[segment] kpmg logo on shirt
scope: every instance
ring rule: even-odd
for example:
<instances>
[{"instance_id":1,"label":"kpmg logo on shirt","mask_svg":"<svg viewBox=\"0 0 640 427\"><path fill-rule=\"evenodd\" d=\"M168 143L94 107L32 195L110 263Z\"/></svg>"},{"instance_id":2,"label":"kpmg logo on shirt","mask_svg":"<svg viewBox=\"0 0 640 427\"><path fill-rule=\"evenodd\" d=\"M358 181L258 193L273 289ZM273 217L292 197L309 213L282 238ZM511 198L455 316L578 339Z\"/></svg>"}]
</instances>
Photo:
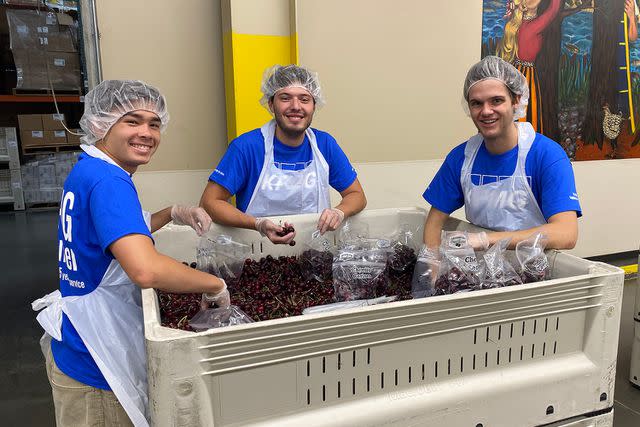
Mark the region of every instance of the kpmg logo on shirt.
<instances>
[{"instance_id":1,"label":"kpmg logo on shirt","mask_svg":"<svg viewBox=\"0 0 640 427\"><path fill-rule=\"evenodd\" d=\"M59 241L59 262L63 262L69 271L77 271L77 266L76 257L73 249L65 246L64 242L71 243L73 238L72 232L73 228L72 217L67 213L73 209L75 200L75 196L73 192L66 192L63 196L59 212L61 228L64 241L62 240Z\"/></svg>"},{"instance_id":2,"label":"kpmg logo on shirt","mask_svg":"<svg viewBox=\"0 0 640 427\"><path fill-rule=\"evenodd\" d=\"M263 181L261 186L261 190L266 191L295 190L299 190L300 188L309 189L317 188L317 177L315 172L311 172L307 174L283 175L272 175Z\"/></svg>"}]
</instances>

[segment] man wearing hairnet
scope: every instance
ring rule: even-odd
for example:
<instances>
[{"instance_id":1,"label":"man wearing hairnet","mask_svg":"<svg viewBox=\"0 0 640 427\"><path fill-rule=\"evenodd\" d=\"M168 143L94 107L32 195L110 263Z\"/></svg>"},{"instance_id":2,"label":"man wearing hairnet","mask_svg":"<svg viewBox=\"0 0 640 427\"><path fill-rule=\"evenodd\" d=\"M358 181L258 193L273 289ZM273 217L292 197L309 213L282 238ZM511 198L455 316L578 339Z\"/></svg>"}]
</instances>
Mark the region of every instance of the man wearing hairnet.
<instances>
[{"instance_id":1,"label":"man wearing hairnet","mask_svg":"<svg viewBox=\"0 0 640 427\"><path fill-rule=\"evenodd\" d=\"M424 238L426 246L423 255L428 259L435 256L444 223L452 212L464 206L468 222L495 232L469 234L470 243L476 249L485 249L500 239L511 238L510 247L538 232L544 233L548 240L547 248L568 249L575 247L578 234L577 219L581 214L571 163L559 144L534 131L530 123L515 121L525 115L529 91L525 77L509 63L495 56L487 56L468 70L463 89L464 105L479 133L451 151L422 196L431 206L425 225Z\"/></svg>"},{"instance_id":2,"label":"man wearing hairnet","mask_svg":"<svg viewBox=\"0 0 640 427\"><path fill-rule=\"evenodd\" d=\"M65 181L58 224L60 289L33 303L34 310L44 309L37 317L46 332L42 342L54 400L57 426L147 426L147 376L140 288L156 288L173 292L203 292L204 306L210 301L229 307L229 295L224 280L189 267L156 251L150 234L171 221L192 226L199 235L206 232L212 221L201 208L174 205L150 215L142 210L131 176L139 166L148 163L160 144L160 134L166 128L169 118L164 97L153 87L139 81L107 80L85 95L85 111L80 123L85 134L81 139L83 153Z\"/></svg>"},{"instance_id":3,"label":"man wearing hairnet","mask_svg":"<svg viewBox=\"0 0 640 427\"><path fill-rule=\"evenodd\" d=\"M315 111L324 104L317 74L304 67L294 65L282 66L276 65L265 72L261 89L263 94L261 102L273 115L273 119L260 128L246 133L233 140L225 154L209 178L200 203L217 223L250 229L255 229L275 243L290 243L295 235L295 231L279 236L283 232L283 228L264 218L268 216L319 213L317 228L321 233L338 228L344 219L361 211L366 206L366 199L356 173L345 154L330 134L310 127ZM329 186L341 193L342 199L336 207L330 207ZM236 208L227 201L232 195L236 195Z\"/></svg>"}]
</instances>

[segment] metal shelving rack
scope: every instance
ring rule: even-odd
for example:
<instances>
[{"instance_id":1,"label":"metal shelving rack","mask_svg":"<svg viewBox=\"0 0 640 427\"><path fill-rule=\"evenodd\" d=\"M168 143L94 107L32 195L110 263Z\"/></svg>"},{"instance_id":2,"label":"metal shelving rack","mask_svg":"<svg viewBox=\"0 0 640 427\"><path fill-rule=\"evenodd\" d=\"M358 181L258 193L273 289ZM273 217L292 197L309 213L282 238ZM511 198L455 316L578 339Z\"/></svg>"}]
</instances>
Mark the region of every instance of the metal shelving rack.
<instances>
[{"instance_id":1,"label":"metal shelving rack","mask_svg":"<svg viewBox=\"0 0 640 427\"><path fill-rule=\"evenodd\" d=\"M15 210L25 210L24 196L22 185L16 128L10 127L4 127L0 129L0 204L5 204L12 203Z\"/></svg>"}]
</instances>

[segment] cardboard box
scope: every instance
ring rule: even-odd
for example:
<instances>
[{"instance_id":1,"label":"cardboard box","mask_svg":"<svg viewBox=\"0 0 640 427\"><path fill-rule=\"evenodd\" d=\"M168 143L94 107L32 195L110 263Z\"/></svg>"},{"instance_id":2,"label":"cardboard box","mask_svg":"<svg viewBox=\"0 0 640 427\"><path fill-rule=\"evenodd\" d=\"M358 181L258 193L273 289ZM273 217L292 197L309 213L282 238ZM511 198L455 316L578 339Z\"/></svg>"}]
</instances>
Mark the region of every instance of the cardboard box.
<instances>
[{"instance_id":1,"label":"cardboard box","mask_svg":"<svg viewBox=\"0 0 640 427\"><path fill-rule=\"evenodd\" d=\"M66 145L67 143L66 130L44 130L44 145Z\"/></svg>"},{"instance_id":2,"label":"cardboard box","mask_svg":"<svg viewBox=\"0 0 640 427\"><path fill-rule=\"evenodd\" d=\"M16 88L21 89L49 89L49 85L47 75L47 68L45 52L37 50L19 49L13 49L12 52L16 69L17 80L16 84Z\"/></svg>"},{"instance_id":3,"label":"cardboard box","mask_svg":"<svg viewBox=\"0 0 640 427\"><path fill-rule=\"evenodd\" d=\"M80 64L79 57L77 52L47 52L39 50L13 49L12 52L16 69L17 79L16 88L23 89L50 89L49 79L54 90L79 90L81 86Z\"/></svg>"},{"instance_id":4,"label":"cardboard box","mask_svg":"<svg viewBox=\"0 0 640 427\"><path fill-rule=\"evenodd\" d=\"M39 41L41 46L48 51L73 52L77 50L75 45L73 39L70 29L67 27L63 27L57 32L50 33L46 36L41 36Z\"/></svg>"},{"instance_id":5,"label":"cardboard box","mask_svg":"<svg viewBox=\"0 0 640 427\"><path fill-rule=\"evenodd\" d=\"M42 129L46 131L49 130L61 130L65 128L62 124L65 120L64 114L42 114Z\"/></svg>"},{"instance_id":6,"label":"cardboard box","mask_svg":"<svg viewBox=\"0 0 640 427\"><path fill-rule=\"evenodd\" d=\"M44 131L40 130L36 131L37 130L26 130L28 131L20 130L20 136L22 147L40 146L44 145Z\"/></svg>"},{"instance_id":7,"label":"cardboard box","mask_svg":"<svg viewBox=\"0 0 640 427\"><path fill-rule=\"evenodd\" d=\"M56 89L79 90L81 86L80 66L78 52L46 52L47 70L53 86Z\"/></svg>"},{"instance_id":8,"label":"cardboard box","mask_svg":"<svg viewBox=\"0 0 640 427\"><path fill-rule=\"evenodd\" d=\"M28 115L18 115L18 119L19 127L20 131L43 130L42 115L38 114L32 114Z\"/></svg>"},{"instance_id":9,"label":"cardboard box","mask_svg":"<svg viewBox=\"0 0 640 427\"><path fill-rule=\"evenodd\" d=\"M72 133L67 132L67 142L68 144L79 145L82 143L80 141L81 135L76 135ZM74 133L78 134L82 133L82 129L71 129Z\"/></svg>"},{"instance_id":10,"label":"cardboard box","mask_svg":"<svg viewBox=\"0 0 640 427\"><path fill-rule=\"evenodd\" d=\"M52 12L39 12L35 10L15 9L7 9L6 12L9 29L10 43L10 49L33 49L46 50L48 45L49 37L55 37L59 30L56 14Z\"/></svg>"},{"instance_id":11,"label":"cardboard box","mask_svg":"<svg viewBox=\"0 0 640 427\"><path fill-rule=\"evenodd\" d=\"M42 0L4 0L4 4L10 5L29 6L38 6L43 4Z\"/></svg>"},{"instance_id":12,"label":"cardboard box","mask_svg":"<svg viewBox=\"0 0 640 427\"><path fill-rule=\"evenodd\" d=\"M10 45L10 50L19 49L27 49L31 50L36 49L43 51L54 51L73 52L77 51L77 44L74 39L71 29L74 23L72 18L68 15L61 14L57 14L53 12L38 12L34 10L20 10L8 9L6 13L9 27ZM64 16L63 21L64 25L60 25L58 15Z\"/></svg>"}]
</instances>

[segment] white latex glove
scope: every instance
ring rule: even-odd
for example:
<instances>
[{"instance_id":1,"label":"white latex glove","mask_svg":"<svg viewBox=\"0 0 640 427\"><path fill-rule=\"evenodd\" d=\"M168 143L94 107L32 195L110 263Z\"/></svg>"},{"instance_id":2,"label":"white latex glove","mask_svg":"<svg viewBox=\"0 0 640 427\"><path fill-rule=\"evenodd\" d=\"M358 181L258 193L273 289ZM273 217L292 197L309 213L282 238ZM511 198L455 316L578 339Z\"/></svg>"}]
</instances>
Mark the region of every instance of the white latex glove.
<instances>
[{"instance_id":1,"label":"white latex glove","mask_svg":"<svg viewBox=\"0 0 640 427\"><path fill-rule=\"evenodd\" d=\"M268 237L271 242L275 244L288 244L293 241L296 234L295 231L282 236L277 235L283 232L283 227L275 224L270 220L266 218L256 218L255 229L264 237ZM284 227L292 226L292 224L285 222Z\"/></svg>"},{"instance_id":2,"label":"white latex glove","mask_svg":"<svg viewBox=\"0 0 640 427\"><path fill-rule=\"evenodd\" d=\"M337 208L328 208L323 210L321 214L317 225L317 229L323 234L327 231L332 231L337 229L341 225L344 220L345 215L344 212Z\"/></svg>"},{"instance_id":3,"label":"white latex glove","mask_svg":"<svg viewBox=\"0 0 640 427\"><path fill-rule=\"evenodd\" d=\"M200 236L207 232L212 224L212 220L208 214L203 208L190 206L173 205L171 211L171 217L174 223L178 225L190 225L196 232Z\"/></svg>"},{"instance_id":4,"label":"white latex glove","mask_svg":"<svg viewBox=\"0 0 640 427\"><path fill-rule=\"evenodd\" d=\"M223 282L223 286L222 290L215 294L209 293L202 293L202 300L201 307L203 310L210 307L212 303L215 303L218 307L223 308L229 308L230 304L230 294L227 288L226 282L222 279L219 279Z\"/></svg>"},{"instance_id":5,"label":"white latex glove","mask_svg":"<svg viewBox=\"0 0 640 427\"><path fill-rule=\"evenodd\" d=\"M412 294L414 298L421 298L433 295L433 288L439 273L440 263L438 251L430 249L424 244L419 252L412 279Z\"/></svg>"},{"instance_id":6,"label":"white latex glove","mask_svg":"<svg viewBox=\"0 0 640 427\"><path fill-rule=\"evenodd\" d=\"M489 241L488 236L486 232L480 232L478 233L468 233L468 242L471 247L475 250L484 250L488 249L489 245Z\"/></svg>"}]
</instances>

